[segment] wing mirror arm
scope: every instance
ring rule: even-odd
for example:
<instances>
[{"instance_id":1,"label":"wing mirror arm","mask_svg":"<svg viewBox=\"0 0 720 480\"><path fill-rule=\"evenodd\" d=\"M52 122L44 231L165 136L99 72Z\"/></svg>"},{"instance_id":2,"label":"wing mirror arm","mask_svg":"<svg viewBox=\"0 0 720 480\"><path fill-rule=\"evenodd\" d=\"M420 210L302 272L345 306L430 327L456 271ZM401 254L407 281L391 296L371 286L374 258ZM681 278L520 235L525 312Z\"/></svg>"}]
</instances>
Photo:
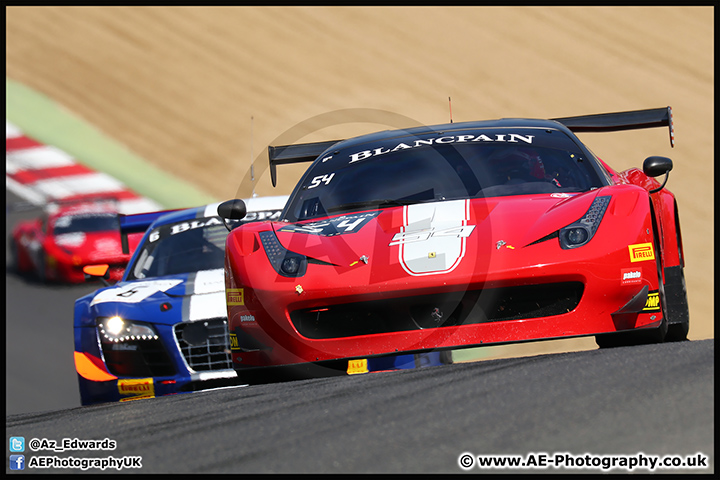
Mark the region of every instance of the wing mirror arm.
<instances>
[{"instance_id":1,"label":"wing mirror arm","mask_svg":"<svg viewBox=\"0 0 720 480\"><path fill-rule=\"evenodd\" d=\"M649 194L657 193L665 187L669 177L669 172L673 169L673 164L672 160L666 157L656 156L653 156L646 158L643 164L643 171L647 176L656 177L664 174L665 176L664 180L661 185L657 188L649 190Z\"/></svg>"},{"instance_id":2,"label":"wing mirror arm","mask_svg":"<svg viewBox=\"0 0 720 480\"><path fill-rule=\"evenodd\" d=\"M669 177L669 173L666 173L664 180L660 187L659 187L655 189L652 189L648 192L651 194L656 193L663 189L665 186L667 182Z\"/></svg>"}]
</instances>

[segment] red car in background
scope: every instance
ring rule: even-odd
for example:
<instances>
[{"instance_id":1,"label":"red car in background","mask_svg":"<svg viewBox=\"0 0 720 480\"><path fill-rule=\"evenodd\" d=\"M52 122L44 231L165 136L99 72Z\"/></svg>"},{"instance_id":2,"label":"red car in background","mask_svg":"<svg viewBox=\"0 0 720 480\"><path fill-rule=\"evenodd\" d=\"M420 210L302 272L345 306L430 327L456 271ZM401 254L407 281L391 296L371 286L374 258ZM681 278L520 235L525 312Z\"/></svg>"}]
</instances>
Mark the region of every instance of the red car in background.
<instances>
[{"instance_id":1,"label":"red car in background","mask_svg":"<svg viewBox=\"0 0 720 480\"><path fill-rule=\"evenodd\" d=\"M114 205L106 203L85 203L72 205L50 205L39 218L18 223L12 231L9 241L11 253L16 270L22 274L35 274L41 282L82 283L86 280L82 268L89 264L110 264L109 279L115 281L120 279L133 251L142 236L142 232L128 237L129 253L123 253L119 228L118 213Z\"/></svg>"}]
</instances>

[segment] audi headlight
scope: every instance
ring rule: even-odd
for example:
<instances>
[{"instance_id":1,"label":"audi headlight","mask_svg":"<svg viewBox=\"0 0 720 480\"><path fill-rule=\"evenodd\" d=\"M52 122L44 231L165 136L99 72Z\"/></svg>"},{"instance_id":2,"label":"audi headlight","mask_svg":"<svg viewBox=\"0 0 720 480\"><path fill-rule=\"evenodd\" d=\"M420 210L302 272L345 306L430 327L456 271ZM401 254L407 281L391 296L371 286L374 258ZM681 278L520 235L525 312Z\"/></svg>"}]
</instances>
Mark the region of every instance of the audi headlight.
<instances>
[{"instance_id":1,"label":"audi headlight","mask_svg":"<svg viewBox=\"0 0 720 480\"><path fill-rule=\"evenodd\" d=\"M307 259L305 256L289 251L282 246L273 231L259 232L260 239L270 262L274 269L281 275L287 277L299 277L305 275L307 267Z\"/></svg>"},{"instance_id":2,"label":"audi headlight","mask_svg":"<svg viewBox=\"0 0 720 480\"><path fill-rule=\"evenodd\" d=\"M591 240L598 228L611 199L611 196L598 196L593 201L590 207L583 217L577 221L559 230L559 237L561 248L566 249L576 248L584 245Z\"/></svg>"},{"instance_id":3,"label":"audi headlight","mask_svg":"<svg viewBox=\"0 0 720 480\"><path fill-rule=\"evenodd\" d=\"M139 322L131 321L124 319L119 316L105 317L98 319L98 329L103 341L112 342L122 342L132 340L157 340L158 336L153 327L150 325Z\"/></svg>"}]
</instances>

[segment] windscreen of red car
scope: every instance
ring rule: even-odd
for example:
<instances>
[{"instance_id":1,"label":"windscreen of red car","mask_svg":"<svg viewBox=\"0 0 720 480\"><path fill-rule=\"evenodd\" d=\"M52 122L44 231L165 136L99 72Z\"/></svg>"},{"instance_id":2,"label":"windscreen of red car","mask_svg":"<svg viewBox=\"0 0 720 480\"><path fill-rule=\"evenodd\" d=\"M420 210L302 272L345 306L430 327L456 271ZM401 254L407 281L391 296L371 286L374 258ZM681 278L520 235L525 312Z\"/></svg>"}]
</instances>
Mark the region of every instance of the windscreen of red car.
<instances>
[{"instance_id":1,"label":"windscreen of red car","mask_svg":"<svg viewBox=\"0 0 720 480\"><path fill-rule=\"evenodd\" d=\"M439 132L417 136L401 136L347 148L324 155L312 164L292 194L284 218L292 222L363 209L459 199L550 193L568 193L583 192L606 185L590 162L572 140L556 129L477 129L447 133Z\"/></svg>"},{"instance_id":2,"label":"windscreen of red car","mask_svg":"<svg viewBox=\"0 0 720 480\"><path fill-rule=\"evenodd\" d=\"M66 215L58 217L54 222L53 227L53 235L61 235L71 233L86 233L110 231L119 231L119 226L117 214L111 213L104 214L102 213L94 213L92 214L84 214Z\"/></svg>"}]
</instances>

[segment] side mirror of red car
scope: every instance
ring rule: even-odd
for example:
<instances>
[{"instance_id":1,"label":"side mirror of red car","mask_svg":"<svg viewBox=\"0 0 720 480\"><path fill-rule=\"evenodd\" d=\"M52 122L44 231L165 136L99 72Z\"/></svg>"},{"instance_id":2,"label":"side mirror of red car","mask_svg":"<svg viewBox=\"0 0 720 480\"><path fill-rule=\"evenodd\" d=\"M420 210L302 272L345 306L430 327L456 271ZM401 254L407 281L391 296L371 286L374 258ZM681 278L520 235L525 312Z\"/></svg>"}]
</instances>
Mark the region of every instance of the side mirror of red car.
<instances>
[{"instance_id":1,"label":"side mirror of red car","mask_svg":"<svg viewBox=\"0 0 720 480\"><path fill-rule=\"evenodd\" d=\"M229 231L231 230L226 221L227 219L237 220L241 220L247 215L247 208L245 202L241 199L233 199L224 202L219 205L217 209L218 210L218 214L223 220L226 227Z\"/></svg>"},{"instance_id":2,"label":"side mirror of red car","mask_svg":"<svg viewBox=\"0 0 720 480\"><path fill-rule=\"evenodd\" d=\"M647 158L646 158L643 164L643 170L645 174L652 177L656 177L667 173L672 170L673 166L672 160L666 157L656 156L652 156Z\"/></svg>"},{"instance_id":3,"label":"side mirror of red car","mask_svg":"<svg viewBox=\"0 0 720 480\"><path fill-rule=\"evenodd\" d=\"M673 161L667 157L655 156L650 157L646 158L643 164L643 172L650 177L656 177L665 174L665 178L661 186L658 188L650 190L650 193L655 193L663 189L667 182L669 174L673 167Z\"/></svg>"}]
</instances>

